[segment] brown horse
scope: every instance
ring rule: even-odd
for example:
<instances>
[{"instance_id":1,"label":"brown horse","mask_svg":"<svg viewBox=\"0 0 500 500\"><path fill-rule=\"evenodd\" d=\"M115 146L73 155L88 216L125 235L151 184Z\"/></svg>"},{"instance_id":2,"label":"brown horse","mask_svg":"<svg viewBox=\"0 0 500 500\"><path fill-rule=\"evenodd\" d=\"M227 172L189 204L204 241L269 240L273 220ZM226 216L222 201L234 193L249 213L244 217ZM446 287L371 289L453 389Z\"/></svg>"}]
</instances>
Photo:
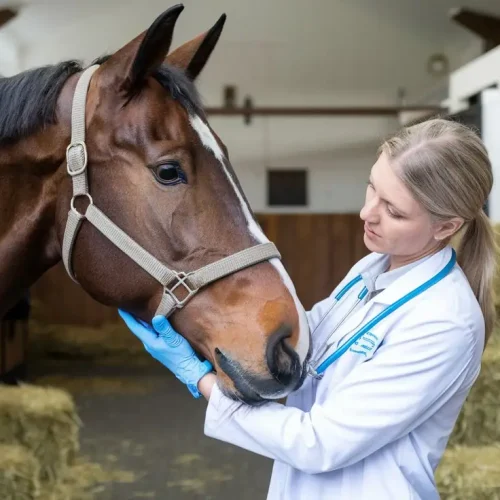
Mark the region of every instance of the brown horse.
<instances>
[{"instance_id":1,"label":"brown horse","mask_svg":"<svg viewBox=\"0 0 500 500\"><path fill-rule=\"evenodd\" d=\"M183 7L179 4L160 15L150 28L113 54L96 61L99 66L90 79L85 109L88 184L94 202L106 216L151 254L173 270L189 272L253 246L268 241L257 224L228 159L228 150L209 126L193 84L217 43L225 21L225 15L208 31L169 53L175 23ZM66 150L71 141L72 104L76 86L84 69L75 60L24 72L0 82L0 318L43 273L61 260L63 238L73 193L67 170ZM308 321L290 280L278 258L272 258L225 276L206 286L170 318L173 324L216 369L221 387L230 396L253 404L285 396L303 383L310 347ZM89 223L84 221L74 244L71 260L74 275L86 292L103 304L127 310L145 321L150 321L164 294L163 287ZM75 199L78 211L85 211L86 197Z\"/></svg>"}]
</instances>

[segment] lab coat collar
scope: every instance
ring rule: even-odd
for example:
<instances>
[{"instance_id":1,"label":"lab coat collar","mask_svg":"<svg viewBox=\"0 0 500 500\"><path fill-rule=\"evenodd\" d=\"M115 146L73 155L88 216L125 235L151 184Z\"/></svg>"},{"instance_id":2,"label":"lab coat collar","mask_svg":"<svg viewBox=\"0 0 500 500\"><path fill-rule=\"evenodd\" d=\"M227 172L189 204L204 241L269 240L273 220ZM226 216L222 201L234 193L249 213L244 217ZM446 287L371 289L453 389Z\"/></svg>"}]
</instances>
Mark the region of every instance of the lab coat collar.
<instances>
[{"instance_id":1,"label":"lab coat collar","mask_svg":"<svg viewBox=\"0 0 500 500\"><path fill-rule=\"evenodd\" d=\"M395 276L390 276L392 272L386 273L386 276L380 276L381 287L388 286L371 300L374 302L385 304L391 304L400 298L425 282L440 271L450 260L452 253L452 247L448 246L432 255L428 256L412 264L410 269L405 271L403 275L396 274L396 279L391 279ZM379 284L376 278L387 269L389 259L387 255L379 254L379 258L372 262L370 268L360 273L365 281L365 274L368 280L373 279L373 284L372 289L375 289L375 283ZM369 286L366 287L371 291Z\"/></svg>"}]
</instances>

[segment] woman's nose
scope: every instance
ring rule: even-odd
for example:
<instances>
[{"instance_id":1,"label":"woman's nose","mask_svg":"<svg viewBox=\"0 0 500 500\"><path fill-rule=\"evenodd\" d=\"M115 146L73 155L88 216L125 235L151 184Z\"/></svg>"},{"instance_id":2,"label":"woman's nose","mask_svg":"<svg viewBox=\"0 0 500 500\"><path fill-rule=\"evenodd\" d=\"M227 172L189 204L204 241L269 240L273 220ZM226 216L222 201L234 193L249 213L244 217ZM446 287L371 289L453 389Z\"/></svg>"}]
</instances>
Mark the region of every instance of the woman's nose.
<instances>
[{"instance_id":1,"label":"woman's nose","mask_svg":"<svg viewBox=\"0 0 500 500\"><path fill-rule=\"evenodd\" d=\"M374 199L370 199L372 200L367 201L361 210L360 215L361 219L365 221L374 223L378 222L379 218L378 214L377 203Z\"/></svg>"}]
</instances>

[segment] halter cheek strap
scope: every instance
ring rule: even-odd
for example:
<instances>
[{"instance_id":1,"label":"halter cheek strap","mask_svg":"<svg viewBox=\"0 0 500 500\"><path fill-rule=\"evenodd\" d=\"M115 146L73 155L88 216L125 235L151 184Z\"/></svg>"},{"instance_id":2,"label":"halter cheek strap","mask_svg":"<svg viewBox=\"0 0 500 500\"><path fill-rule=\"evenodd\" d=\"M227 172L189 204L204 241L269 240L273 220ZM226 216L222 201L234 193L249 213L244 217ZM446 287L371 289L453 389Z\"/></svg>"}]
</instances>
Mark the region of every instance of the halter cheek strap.
<instances>
[{"instance_id":1,"label":"halter cheek strap","mask_svg":"<svg viewBox=\"0 0 500 500\"><path fill-rule=\"evenodd\" d=\"M72 252L79 229L85 219L89 222L122 251L164 286L164 292L155 315L169 316L177 309L181 308L203 287L219 279L256 264L274 258L282 258L274 244L270 242L259 244L241 251L189 273L175 271L167 267L137 243L96 207L90 194L87 175L88 156L85 141L85 108L88 89L92 76L99 65L94 65L85 70L77 83L72 106L72 131L71 142L66 151L67 171L72 180L73 194L63 240L63 262L70 277L77 282L72 269ZM88 197L89 203L84 213L79 213L74 206L75 199L83 196ZM179 298L179 292L183 292Z\"/></svg>"}]
</instances>

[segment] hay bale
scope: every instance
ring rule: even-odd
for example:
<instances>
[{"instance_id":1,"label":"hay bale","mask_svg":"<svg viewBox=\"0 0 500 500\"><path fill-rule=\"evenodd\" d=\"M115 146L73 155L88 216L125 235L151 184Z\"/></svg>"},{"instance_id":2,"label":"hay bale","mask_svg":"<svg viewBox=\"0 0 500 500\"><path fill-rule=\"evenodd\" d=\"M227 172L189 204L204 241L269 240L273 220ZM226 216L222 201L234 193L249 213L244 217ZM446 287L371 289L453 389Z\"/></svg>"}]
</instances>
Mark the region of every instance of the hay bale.
<instances>
[{"instance_id":1,"label":"hay bale","mask_svg":"<svg viewBox=\"0 0 500 500\"><path fill-rule=\"evenodd\" d=\"M14 444L24 446L33 453L40 463L40 480L47 483L53 483L57 481L72 462L79 448L79 435L80 421L76 413L74 402L71 396L66 392L60 389L27 385L17 386L10 386L0 385L0 444Z\"/></svg>"},{"instance_id":2,"label":"hay bale","mask_svg":"<svg viewBox=\"0 0 500 500\"><path fill-rule=\"evenodd\" d=\"M494 442L500 442L500 349L499 332L496 331L491 341L488 345L483 355L481 372L470 392L460 414L449 442L449 446L460 445L476 446L490 444Z\"/></svg>"},{"instance_id":3,"label":"hay bale","mask_svg":"<svg viewBox=\"0 0 500 500\"><path fill-rule=\"evenodd\" d=\"M38 498L39 491L39 463L31 452L22 446L14 445L0 445L0 499L5 500L34 500Z\"/></svg>"},{"instance_id":4,"label":"hay bale","mask_svg":"<svg viewBox=\"0 0 500 500\"><path fill-rule=\"evenodd\" d=\"M436 470L436 480L442 500L500 500L500 446L486 446L484 447L457 447L446 451L442 461Z\"/></svg>"},{"instance_id":5,"label":"hay bale","mask_svg":"<svg viewBox=\"0 0 500 500\"><path fill-rule=\"evenodd\" d=\"M450 446L459 445L477 446L482 444L486 445L496 442L500 442L500 320L497 325L483 356L481 373L470 392L456 424L449 443ZM497 312L500 313L500 266L497 265L494 282L495 303L497 308ZM500 224L493 225L497 250L497 261L500 265ZM452 245L457 248L461 237L461 233L452 240Z\"/></svg>"}]
</instances>

